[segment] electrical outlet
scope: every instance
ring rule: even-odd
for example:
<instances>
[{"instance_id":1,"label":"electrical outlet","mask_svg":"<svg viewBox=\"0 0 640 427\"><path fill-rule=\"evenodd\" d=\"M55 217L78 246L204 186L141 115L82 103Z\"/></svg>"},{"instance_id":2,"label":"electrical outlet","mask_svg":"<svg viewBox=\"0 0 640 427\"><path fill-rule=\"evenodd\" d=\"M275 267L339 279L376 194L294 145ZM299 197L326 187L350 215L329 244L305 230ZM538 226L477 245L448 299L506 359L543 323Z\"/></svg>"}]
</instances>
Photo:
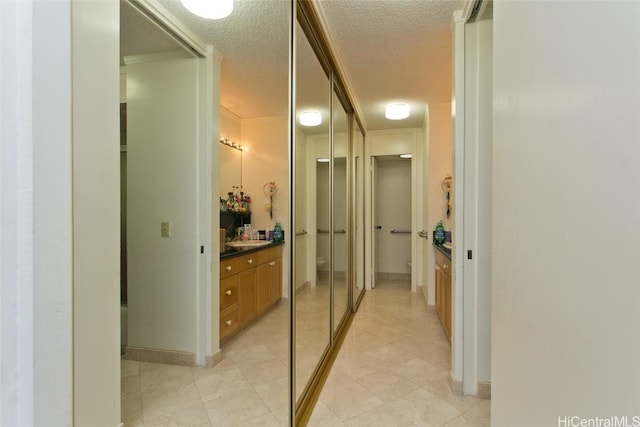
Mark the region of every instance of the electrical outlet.
<instances>
[{"instance_id":1,"label":"electrical outlet","mask_svg":"<svg viewBox=\"0 0 640 427\"><path fill-rule=\"evenodd\" d=\"M170 237L171 233L170 222L161 222L161 237Z\"/></svg>"}]
</instances>

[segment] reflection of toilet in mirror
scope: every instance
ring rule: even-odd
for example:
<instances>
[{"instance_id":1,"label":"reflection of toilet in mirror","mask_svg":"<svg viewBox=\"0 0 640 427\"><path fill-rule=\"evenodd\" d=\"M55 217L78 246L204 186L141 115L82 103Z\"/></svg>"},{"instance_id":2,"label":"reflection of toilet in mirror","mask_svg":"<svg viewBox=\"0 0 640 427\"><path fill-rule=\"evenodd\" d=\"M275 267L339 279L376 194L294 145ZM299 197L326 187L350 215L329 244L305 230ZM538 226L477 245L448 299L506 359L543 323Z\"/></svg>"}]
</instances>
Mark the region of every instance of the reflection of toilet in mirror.
<instances>
[{"instance_id":1,"label":"reflection of toilet in mirror","mask_svg":"<svg viewBox=\"0 0 640 427\"><path fill-rule=\"evenodd\" d=\"M322 269L327 262L327 258L323 256L320 256L316 258L316 282L318 282L320 278L320 273Z\"/></svg>"}]
</instances>

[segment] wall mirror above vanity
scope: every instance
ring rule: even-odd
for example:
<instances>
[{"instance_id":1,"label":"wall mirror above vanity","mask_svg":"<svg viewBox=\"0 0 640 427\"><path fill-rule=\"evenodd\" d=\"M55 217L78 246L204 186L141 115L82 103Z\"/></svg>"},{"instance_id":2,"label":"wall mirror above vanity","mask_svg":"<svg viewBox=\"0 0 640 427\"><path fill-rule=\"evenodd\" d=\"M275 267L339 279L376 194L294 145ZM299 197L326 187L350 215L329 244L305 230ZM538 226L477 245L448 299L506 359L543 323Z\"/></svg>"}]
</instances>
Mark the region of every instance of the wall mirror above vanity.
<instances>
[{"instance_id":1,"label":"wall mirror above vanity","mask_svg":"<svg viewBox=\"0 0 640 427\"><path fill-rule=\"evenodd\" d=\"M220 136L219 142L220 146L220 197L224 198L228 192L232 191L234 187L238 187L242 188L242 165L243 147L238 143Z\"/></svg>"}]
</instances>

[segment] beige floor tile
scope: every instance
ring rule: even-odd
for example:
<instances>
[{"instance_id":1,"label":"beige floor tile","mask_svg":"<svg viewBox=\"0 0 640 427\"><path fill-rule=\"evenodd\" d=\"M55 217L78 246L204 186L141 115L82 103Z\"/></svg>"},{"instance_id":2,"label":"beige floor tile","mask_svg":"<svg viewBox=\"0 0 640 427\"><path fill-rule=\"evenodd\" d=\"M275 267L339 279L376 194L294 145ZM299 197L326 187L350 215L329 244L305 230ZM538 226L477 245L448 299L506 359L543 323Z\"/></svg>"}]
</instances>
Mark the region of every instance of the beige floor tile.
<instances>
[{"instance_id":1,"label":"beige floor tile","mask_svg":"<svg viewBox=\"0 0 640 427\"><path fill-rule=\"evenodd\" d=\"M196 386L192 383L173 388L171 387L166 387L143 390L142 397L143 419L146 423L148 419L157 419L164 416L171 416L175 413L184 409L191 407L196 403L202 403Z\"/></svg>"},{"instance_id":2,"label":"beige floor tile","mask_svg":"<svg viewBox=\"0 0 640 427\"><path fill-rule=\"evenodd\" d=\"M288 377L284 377L267 383L263 383L255 386L255 390L262 400L267 406L276 419L281 423L285 423L288 419L289 408Z\"/></svg>"},{"instance_id":3,"label":"beige floor tile","mask_svg":"<svg viewBox=\"0 0 640 427\"><path fill-rule=\"evenodd\" d=\"M180 407L164 413L155 417L145 417L144 422L144 427L156 427L179 426L206 427L210 427L211 425L208 415L201 402L196 402L191 405L186 407Z\"/></svg>"},{"instance_id":4,"label":"beige floor tile","mask_svg":"<svg viewBox=\"0 0 640 427\"><path fill-rule=\"evenodd\" d=\"M355 382L347 382L345 383L338 383L324 387L319 400L323 402L329 409L333 413L342 421L349 419L371 408L383 404L382 400Z\"/></svg>"},{"instance_id":5,"label":"beige floor tile","mask_svg":"<svg viewBox=\"0 0 640 427\"><path fill-rule=\"evenodd\" d=\"M139 370L139 362L131 360L121 359L121 378L124 378L132 376L139 376L140 371Z\"/></svg>"},{"instance_id":6,"label":"beige floor tile","mask_svg":"<svg viewBox=\"0 0 640 427\"><path fill-rule=\"evenodd\" d=\"M399 365L391 367L391 370L396 373L421 386L427 385L429 382L443 380L448 378L448 373L430 363L423 359L415 358Z\"/></svg>"},{"instance_id":7,"label":"beige floor tile","mask_svg":"<svg viewBox=\"0 0 640 427\"><path fill-rule=\"evenodd\" d=\"M381 370L361 378L356 382L385 402L390 401L400 396L404 396L418 389L418 385L399 375L387 369L388 370Z\"/></svg>"},{"instance_id":8,"label":"beige floor tile","mask_svg":"<svg viewBox=\"0 0 640 427\"><path fill-rule=\"evenodd\" d=\"M410 427L415 425L412 420L403 414L398 412L387 404L383 404L372 409L366 411L350 419L345 422L346 426L351 427Z\"/></svg>"},{"instance_id":9,"label":"beige floor tile","mask_svg":"<svg viewBox=\"0 0 640 427\"><path fill-rule=\"evenodd\" d=\"M462 413L461 411L424 389L419 389L406 396L395 399L388 404L399 412L410 418L416 425L425 426L439 426L451 420Z\"/></svg>"},{"instance_id":10,"label":"beige floor tile","mask_svg":"<svg viewBox=\"0 0 640 427\"><path fill-rule=\"evenodd\" d=\"M307 425L309 427L344 427L345 425L322 401L318 401L310 418Z\"/></svg>"},{"instance_id":11,"label":"beige floor tile","mask_svg":"<svg viewBox=\"0 0 640 427\"><path fill-rule=\"evenodd\" d=\"M241 425L251 419L268 414L271 412L251 385L246 380L233 382L225 387L220 388L208 396L208 400L204 401L204 406L208 414L212 424L217 427L218 425L227 426Z\"/></svg>"}]
</instances>

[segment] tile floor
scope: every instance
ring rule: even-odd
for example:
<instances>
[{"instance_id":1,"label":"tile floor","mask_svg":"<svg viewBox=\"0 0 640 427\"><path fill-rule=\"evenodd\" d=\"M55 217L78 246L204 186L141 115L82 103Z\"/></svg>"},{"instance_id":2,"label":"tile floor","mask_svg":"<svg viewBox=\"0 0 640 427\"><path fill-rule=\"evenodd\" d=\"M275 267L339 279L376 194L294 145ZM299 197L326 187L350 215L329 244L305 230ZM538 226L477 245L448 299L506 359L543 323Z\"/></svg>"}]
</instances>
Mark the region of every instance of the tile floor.
<instances>
[{"instance_id":1,"label":"tile floor","mask_svg":"<svg viewBox=\"0 0 640 427\"><path fill-rule=\"evenodd\" d=\"M436 314L428 313L422 293L410 293L410 282L386 280L379 282L376 289L366 293L324 387L308 426L337 426L395 427L407 426L488 427L490 423L490 401L469 396L461 397L452 395L448 382L450 359L450 347Z\"/></svg>"},{"instance_id":2,"label":"tile floor","mask_svg":"<svg viewBox=\"0 0 640 427\"><path fill-rule=\"evenodd\" d=\"M366 293L310 420L308 426L411 426L484 427L490 425L490 402L471 397L453 396L448 386L449 346L436 315L428 313L421 293L412 294L407 281L382 281L375 290ZM260 320L223 346L223 361L213 368L195 368L122 360L122 418L125 426L260 426L275 427L287 425L288 346L286 328L287 320L287 304L279 304ZM325 302L317 301L318 306L324 306Z\"/></svg>"}]
</instances>

